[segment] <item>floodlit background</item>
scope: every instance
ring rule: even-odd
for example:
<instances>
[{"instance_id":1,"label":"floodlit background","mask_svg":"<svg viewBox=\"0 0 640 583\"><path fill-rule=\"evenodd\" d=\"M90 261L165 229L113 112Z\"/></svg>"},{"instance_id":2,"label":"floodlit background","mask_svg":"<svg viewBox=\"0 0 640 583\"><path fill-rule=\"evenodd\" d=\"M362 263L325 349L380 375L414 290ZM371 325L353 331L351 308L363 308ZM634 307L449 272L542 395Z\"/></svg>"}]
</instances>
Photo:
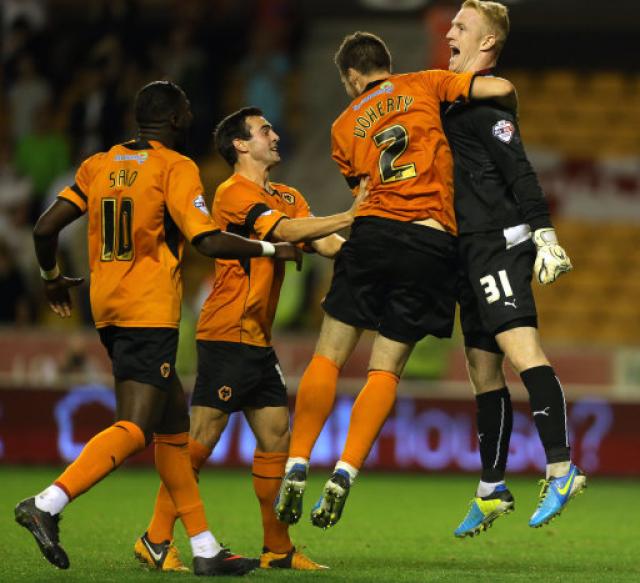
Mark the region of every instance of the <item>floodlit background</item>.
<instances>
[{"instance_id":1,"label":"floodlit background","mask_svg":"<svg viewBox=\"0 0 640 583\"><path fill-rule=\"evenodd\" d=\"M212 127L225 115L245 105L259 105L280 135L283 161L272 177L296 187L307 197L317 216L346 209L351 196L329 155L330 124L348 103L331 59L344 34L365 29L381 35L391 47L396 72L446 67L449 53L443 38L460 3L422 0L108 0L2 0L0 122L0 462L53 463L72 460L88 437L111 421L113 401L109 363L92 327L86 286L76 291L74 317L69 321L57 320L44 303L30 235L34 220L64 186L73 182L74 170L85 157L135 135L130 105L137 90L152 79L172 79L187 91L195 117L189 154L198 162L209 199L230 171L211 146ZM521 131L550 203L559 235L576 269L548 289L536 289L543 340L567 393L576 460L593 473L640 475L638 416L640 389L640 66L636 52L640 7L632 0L601 2L511 0L512 31L498 70L519 88ZM388 469L476 471L479 465L475 440L473 399L467 385L459 334L450 341L420 343L407 369L398 406L369 462L371 467ZM319 305L331 278L332 262L308 256L303 274L288 273L274 339L292 394L312 352L322 314ZM187 388L192 386L195 363L194 326L200 305L209 291L213 264L189 251L185 263L185 298L179 367ZM342 447L352 398L367 371L367 339L344 370L339 406L316 450L316 461L331 464ZM545 462L525 402L519 403L510 464L511 471L537 472ZM253 437L239 417L214 455L214 464L245 464L252 457ZM60 259L66 273L88 276L84 224L80 220L60 238ZM526 393L512 376L515 397L522 402Z\"/></svg>"}]
</instances>

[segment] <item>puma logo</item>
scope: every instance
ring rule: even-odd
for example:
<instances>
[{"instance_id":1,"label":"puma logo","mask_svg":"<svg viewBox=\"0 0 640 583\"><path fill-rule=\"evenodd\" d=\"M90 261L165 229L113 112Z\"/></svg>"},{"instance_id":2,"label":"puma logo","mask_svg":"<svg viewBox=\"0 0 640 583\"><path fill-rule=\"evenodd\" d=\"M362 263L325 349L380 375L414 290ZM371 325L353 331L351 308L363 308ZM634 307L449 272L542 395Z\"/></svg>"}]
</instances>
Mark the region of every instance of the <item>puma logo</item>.
<instances>
[{"instance_id":1,"label":"puma logo","mask_svg":"<svg viewBox=\"0 0 640 583\"><path fill-rule=\"evenodd\" d=\"M504 303L505 306L510 306L514 308L515 309L517 309L516 301L515 297L513 300L505 300Z\"/></svg>"},{"instance_id":2,"label":"puma logo","mask_svg":"<svg viewBox=\"0 0 640 583\"><path fill-rule=\"evenodd\" d=\"M549 415L550 406L548 406L543 409L543 410L538 411L534 411L533 414L534 418L537 415L543 415L548 417Z\"/></svg>"}]
</instances>

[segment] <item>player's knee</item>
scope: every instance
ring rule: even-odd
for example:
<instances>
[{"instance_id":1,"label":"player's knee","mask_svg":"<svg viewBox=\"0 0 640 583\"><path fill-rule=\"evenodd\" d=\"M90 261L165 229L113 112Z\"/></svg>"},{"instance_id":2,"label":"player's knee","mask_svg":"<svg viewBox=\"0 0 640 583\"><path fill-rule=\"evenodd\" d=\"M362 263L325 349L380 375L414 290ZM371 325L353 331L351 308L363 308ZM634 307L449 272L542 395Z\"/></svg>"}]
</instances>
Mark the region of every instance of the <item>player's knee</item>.
<instances>
[{"instance_id":1,"label":"player's knee","mask_svg":"<svg viewBox=\"0 0 640 583\"><path fill-rule=\"evenodd\" d=\"M533 344L525 349L515 350L506 350L505 353L514 370L519 374L531 368L539 366L549 366L550 364L540 345L531 343Z\"/></svg>"},{"instance_id":2,"label":"player's knee","mask_svg":"<svg viewBox=\"0 0 640 583\"><path fill-rule=\"evenodd\" d=\"M272 426L266 431L261 431L256 436L257 445L260 450L267 453L282 452L289 451L290 433L288 424L285 426Z\"/></svg>"},{"instance_id":3,"label":"player's knee","mask_svg":"<svg viewBox=\"0 0 640 583\"><path fill-rule=\"evenodd\" d=\"M467 361L469 376L474 392L476 395L496 390L505 386L506 381L501 367L491 365L471 360Z\"/></svg>"}]
</instances>

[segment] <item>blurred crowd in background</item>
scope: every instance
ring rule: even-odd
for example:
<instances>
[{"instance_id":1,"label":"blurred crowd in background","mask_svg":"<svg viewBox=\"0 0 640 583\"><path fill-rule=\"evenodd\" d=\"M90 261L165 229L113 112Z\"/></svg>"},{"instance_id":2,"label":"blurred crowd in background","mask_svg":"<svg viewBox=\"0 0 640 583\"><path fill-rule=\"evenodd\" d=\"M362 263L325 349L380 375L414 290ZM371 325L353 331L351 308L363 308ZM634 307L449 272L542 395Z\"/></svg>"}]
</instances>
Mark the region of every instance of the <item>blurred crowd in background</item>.
<instances>
[{"instance_id":1,"label":"blurred crowd in background","mask_svg":"<svg viewBox=\"0 0 640 583\"><path fill-rule=\"evenodd\" d=\"M46 306L42 306L39 277L30 235L35 221L63 187L73 183L75 169L84 158L136 135L130 107L137 90L152 79L172 79L184 88L190 100L195 120L187 153L205 167L213 158L211 131L227 110L228 101L258 104L281 133L283 150L290 147L294 132L289 130L285 111L291 111L288 78L294 76L303 35L303 25L294 0L199 0L159 2L155 10L136 0L102 0L88 3L50 2L43 0L4 0L0 5L2 21L2 52L0 112L0 324L30 324L46 318ZM83 220L63 233L60 250L66 272L85 273L86 257ZM79 321L90 324L86 285L80 292Z\"/></svg>"},{"instance_id":2,"label":"blurred crowd in background","mask_svg":"<svg viewBox=\"0 0 640 583\"><path fill-rule=\"evenodd\" d=\"M300 189L319 216L346 209L349 193L330 158L329 128L347 99L330 59L344 34L367 26L387 39L399 69L446 68L449 56L445 35L461 0L160 0L1 0L2 36L0 79L0 326L39 324L77 329L91 326L87 284L76 290L76 309L70 322L57 319L44 303L31 238L33 223L63 187L74 182L74 170L85 157L135 136L131 107L136 91L150 80L165 78L179 83L189 95L195 120L187 153L197 161L208 198L231 171L213 149L212 130L222 117L244 105L260 106L281 137L282 166L272 175ZM640 338L640 123L640 68L630 47L637 38L638 4L633 0L619 0L605 10L600 4L570 0L503 0L511 7L512 27L499 72L514 81L519 92L521 129L528 151L551 206L559 236L574 262L575 271L548 288L535 287L541 327L546 342L635 346ZM286 278L276 323L291 329L317 330L321 317L320 300L330 279L331 263L307 256L303 276ZM210 288L212 265L187 247L184 273L186 297L183 324L192 327L200 305ZM88 276L84 220L62 231L59 257L66 274Z\"/></svg>"}]
</instances>

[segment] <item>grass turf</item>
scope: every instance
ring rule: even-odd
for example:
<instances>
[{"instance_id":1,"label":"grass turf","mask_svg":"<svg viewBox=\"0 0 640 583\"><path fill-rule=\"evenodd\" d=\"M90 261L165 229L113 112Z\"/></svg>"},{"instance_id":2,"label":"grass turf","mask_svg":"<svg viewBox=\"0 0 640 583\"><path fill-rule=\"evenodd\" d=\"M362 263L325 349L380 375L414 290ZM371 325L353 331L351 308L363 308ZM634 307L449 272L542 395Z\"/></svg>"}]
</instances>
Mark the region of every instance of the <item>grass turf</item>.
<instances>
[{"instance_id":1,"label":"grass turf","mask_svg":"<svg viewBox=\"0 0 640 583\"><path fill-rule=\"evenodd\" d=\"M564 515L548 526L535 530L526 526L539 494L534 478L514 478L508 483L516 499L516 512L498 520L490 530L473 539L456 540L451 534L465 513L476 480L470 476L368 474L364 472L355 486L340 524L326 532L315 528L305 519L291 530L296 544L306 546L305 552L317 561L331 565L331 571L308 573L270 570L252 573L253 581L377 582L460 581L613 582L640 581L640 515L638 501L640 481L591 479L586 493L573 500ZM108 582L195 580L191 574L164 574L146 571L133 560L133 541L144 531L151 513L157 482L154 470L123 468L68 507L61 525L61 539L71 559L71 569L60 572L42 558L31 535L13 522L13 507L18 500L38 492L59 473L54 468L0 467L2 551L0 565L1 582L25 581ZM258 506L254 498L249 471L225 471L208 469L202 473L201 488L213 532L236 552L256 556L262 542ZM318 470L309 485L305 509L307 513L328 473ZM177 543L186 562L190 563L190 548L181 526L177 527Z\"/></svg>"}]
</instances>

